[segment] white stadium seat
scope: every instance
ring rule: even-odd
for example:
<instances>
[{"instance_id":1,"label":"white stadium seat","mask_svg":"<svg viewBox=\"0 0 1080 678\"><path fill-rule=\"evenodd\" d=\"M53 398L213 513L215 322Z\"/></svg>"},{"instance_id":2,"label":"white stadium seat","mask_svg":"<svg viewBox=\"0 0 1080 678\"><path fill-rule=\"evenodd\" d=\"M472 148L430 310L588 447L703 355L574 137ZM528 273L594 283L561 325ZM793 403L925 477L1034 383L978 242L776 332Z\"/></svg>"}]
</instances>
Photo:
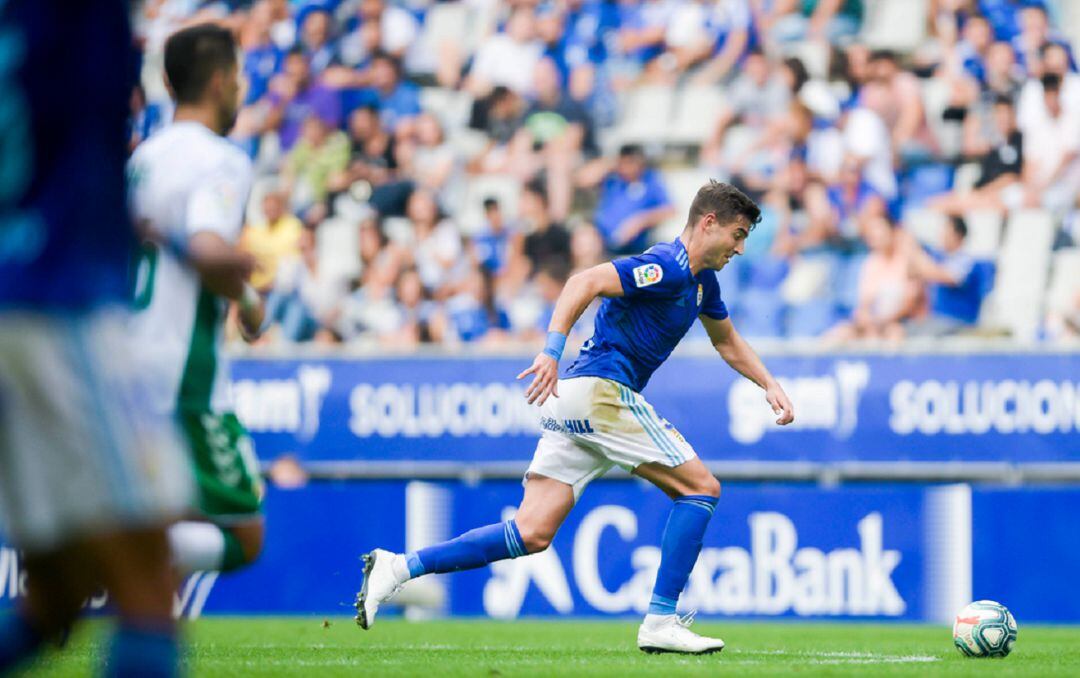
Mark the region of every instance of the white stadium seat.
<instances>
[{"instance_id":1,"label":"white stadium seat","mask_svg":"<svg viewBox=\"0 0 1080 678\"><path fill-rule=\"evenodd\" d=\"M660 86L641 86L627 93L625 98L622 117L613 134L618 143L662 144L666 142L672 119L674 93L672 87Z\"/></svg>"},{"instance_id":2,"label":"white stadium seat","mask_svg":"<svg viewBox=\"0 0 1080 678\"><path fill-rule=\"evenodd\" d=\"M929 128L939 143L941 156L948 158L958 156L962 149L962 126L955 122L945 121L942 116L948 106L951 93L951 85L943 78L931 78L920 81L925 117Z\"/></svg>"},{"instance_id":3,"label":"white stadium seat","mask_svg":"<svg viewBox=\"0 0 1080 678\"><path fill-rule=\"evenodd\" d=\"M420 93L420 102L423 110L436 116L443 126L448 138L459 133L468 123L473 103L473 98L469 93L452 89L436 87L424 87Z\"/></svg>"},{"instance_id":4,"label":"white stadium seat","mask_svg":"<svg viewBox=\"0 0 1080 678\"><path fill-rule=\"evenodd\" d=\"M922 244L935 248L940 248L943 228L948 218L939 212L923 208L906 209L903 220L903 227L910 233Z\"/></svg>"},{"instance_id":5,"label":"white stadium seat","mask_svg":"<svg viewBox=\"0 0 1080 678\"><path fill-rule=\"evenodd\" d=\"M991 324L1007 329L1018 342L1027 343L1034 341L1041 321L1054 233L1054 221L1049 213L1041 210L1018 210L1009 216L1004 237L997 260L997 272L990 310Z\"/></svg>"},{"instance_id":6,"label":"white stadium seat","mask_svg":"<svg viewBox=\"0 0 1080 678\"><path fill-rule=\"evenodd\" d=\"M785 57L797 57L806 68L809 75L815 79L824 79L828 76L829 52L828 45L815 41L804 41L786 44L782 46Z\"/></svg>"},{"instance_id":7,"label":"white stadium seat","mask_svg":"<svg viewBox=\"0 0 1080 678\"><path fill-rule=\"evenodd\" d=\"M972 256L981 259L993 260L996 256L1001 245L1003 217L1000 212L993 210L976 210L964 214L964 220L968 229L968 233L965 243L965 251Z\"/></svg>"},{"instance_id":8,"label":"white stadium seat","mask_svg":"<svg viewBox=\"0 0 1080 678\"><path fill-rule=\"evenodd\" d=\"M926 19L928 8L928 0L866 0L866 10L862 37L864 42L873 49L889 49L905 52L915 49L925 37Z\"/></svg>"},{"instance_id":9,"label":"white stadium seat","mask_svg":"<svg viewBox=\"0 0 1080 678\"><path fill-rule=\"evenodd\" d=\"M695 194L710 177L707 173L699 169L688 169L686 170L670 170L663 173L664 184L670 198L677 207L676 212L672 217L657 228L654 233L654 241L673 240L682 230L686 222L687 214L687 207Z\"/></svg>"},{"instance_id":10,"label":"white stadium seat","mask_svg":"<svg viewBox=\"0 0 1080 678\"><path fill-rule=\"evenodd\" d=\"M1077 296L1080 292L1080 246L1061 250L1053 253L1051 274L1046 303L1047 310L1059 313L1066 313L1072 308Z\"/></svg>"},{"instance_id":11,"label":"white stadium seat","mask_svg":"<svg viewBox=\"0 0 1080 678\"><path fill-rule=\"evenodd\" d=\"M329 277L339 276L345 278L355 277L360 271L358 226L350 221L338 218L331 218L321 223L316 232L316 247L322 272Z\"/></svg>"},{"instance_id":12,"label":"white stadium seat","mask_svg":"<svg viewBox=\"0 0 1080 678\"><path fill-rule=\"evenodd\" d=\"M720 86L687 86L680 90L674 104L674 114L672 122L668 126L667 142L675 145L700 146L711 133L719 113L723 106L724 92Z\"/></svg>"},{"instance_id":13,"label":"white stadium seat","mask_svg":"<svg viewBox=\"0 0 1080 678\"><path fill-rule=\"evenodd\" d=\"M959 166L956 170L953 181L953 186L954 190L963 192L972 190L979 179L981 175L981 169L978 163L968 162Z\"/></svg>"}]
</instances>

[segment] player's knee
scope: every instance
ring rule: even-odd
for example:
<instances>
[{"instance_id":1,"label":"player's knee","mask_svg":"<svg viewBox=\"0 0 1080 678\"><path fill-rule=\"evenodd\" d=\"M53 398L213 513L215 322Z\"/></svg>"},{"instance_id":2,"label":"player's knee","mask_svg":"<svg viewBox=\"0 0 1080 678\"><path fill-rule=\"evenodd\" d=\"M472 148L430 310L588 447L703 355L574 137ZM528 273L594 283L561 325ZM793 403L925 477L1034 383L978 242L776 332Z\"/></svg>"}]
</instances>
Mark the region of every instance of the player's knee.
<instances>
[{"instance_id":1,"label":"player's knee","mask_svg":"<svg viewBox=\"0 0 1080 678\"><path fill-rule=\"evenodd\" d=\"M555 533L554 530L525 525L518 524L520 535L526 551L531 554L540 552L546 550L550 545Z\"/></svg>"},{"instance_id":2,"label":"player's knee","mask_svg":"<svg viewBox=\"0 0 1080 678\"><path fill-rule=\"evenodd\" d=\"M706 473L694 483L695 487L691 493L694 494L719 498L721 492L721 485L718 479L713 475Z\"/></svg>"}]
</instances>

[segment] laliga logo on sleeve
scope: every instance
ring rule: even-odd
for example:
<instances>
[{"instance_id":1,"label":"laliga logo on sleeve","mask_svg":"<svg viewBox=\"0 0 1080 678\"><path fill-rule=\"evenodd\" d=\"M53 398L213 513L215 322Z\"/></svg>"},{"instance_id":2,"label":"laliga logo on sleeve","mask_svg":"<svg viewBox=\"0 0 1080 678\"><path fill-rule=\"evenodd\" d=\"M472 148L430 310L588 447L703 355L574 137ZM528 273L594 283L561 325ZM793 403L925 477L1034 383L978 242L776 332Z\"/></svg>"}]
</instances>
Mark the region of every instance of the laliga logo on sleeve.
<instances>
[{"instance_id":1,"label":"laliga logo on sleeve","mask_svg":"<svg viewBox=\"0 0 1080 678\"><path fill-rule=\"evenodd\" d=\"M697 306L701 306L703 299L703 285L699 283L697 290Z\"/></svg>"},{"instance_id":2,"label":"laliga logo on sleeve","mask_svg":"<svg viewBox=\"0 0 1080 678\"><path fill-rule=\"evenodd\" d=\"M633 269L633 272L636 286L640 288L655 284L662 280L663 270L661 266L657 264L646 264Z\"/></svg>"}]
</instances>

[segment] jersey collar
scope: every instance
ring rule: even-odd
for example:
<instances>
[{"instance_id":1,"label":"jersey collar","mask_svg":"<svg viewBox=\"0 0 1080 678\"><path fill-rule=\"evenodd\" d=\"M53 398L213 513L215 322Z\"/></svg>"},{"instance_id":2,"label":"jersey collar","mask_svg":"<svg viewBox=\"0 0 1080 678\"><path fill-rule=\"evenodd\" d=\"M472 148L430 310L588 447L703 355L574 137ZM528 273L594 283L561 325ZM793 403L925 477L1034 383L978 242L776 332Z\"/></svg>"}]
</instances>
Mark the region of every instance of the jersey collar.
<instances>
[{"instance_id":1,"label":"jersey collar","mask_svg":"<svg viewBox=\"0 0 1080 678\"><path fill-rule=\"evenodd\" d=\"M675 246L675 258L683 270L684 270L693 277L694 277L690 269L688 252L683 242L677 237L673 242Z\"/></svg>"}]
</instances>

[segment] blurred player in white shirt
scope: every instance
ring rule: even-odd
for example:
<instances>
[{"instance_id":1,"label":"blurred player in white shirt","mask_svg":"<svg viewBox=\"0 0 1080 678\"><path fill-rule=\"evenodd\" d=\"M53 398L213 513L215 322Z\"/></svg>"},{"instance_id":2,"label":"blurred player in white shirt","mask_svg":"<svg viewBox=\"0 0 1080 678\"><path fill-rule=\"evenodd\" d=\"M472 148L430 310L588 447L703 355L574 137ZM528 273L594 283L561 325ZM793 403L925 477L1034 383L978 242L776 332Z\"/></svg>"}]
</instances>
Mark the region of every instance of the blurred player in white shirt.
<instances>
[{"instance_id":1,"label":"blurred player in white shirt","mask_svg":"<svg viewBox=\"0 0 1080 678\"><path fill-rule=\"evenodd\" d=\"M198 488L198 505L190 520L172 526L169 535L177 568L184 573L199 570L231 570L252 562L261 551L264 528L260 507L263 490L250 438L233 412L222 336L230 302L236 302L244 335L256 335L263 321L263 302L247 281L254 266L252 257L237 248L251 181L251 164L245 154L222 137L232 127L240 100L235 45L228 30L209 24L190 27L170 36L165 47L165 71L177 108L173 123L136 148L128 167L131 206L135 219L147 236L137 278L135 342L144 354L137 359L162 387L152 397L153 408L176 418L188 443Z\"/></svg>"}]
</instances>

